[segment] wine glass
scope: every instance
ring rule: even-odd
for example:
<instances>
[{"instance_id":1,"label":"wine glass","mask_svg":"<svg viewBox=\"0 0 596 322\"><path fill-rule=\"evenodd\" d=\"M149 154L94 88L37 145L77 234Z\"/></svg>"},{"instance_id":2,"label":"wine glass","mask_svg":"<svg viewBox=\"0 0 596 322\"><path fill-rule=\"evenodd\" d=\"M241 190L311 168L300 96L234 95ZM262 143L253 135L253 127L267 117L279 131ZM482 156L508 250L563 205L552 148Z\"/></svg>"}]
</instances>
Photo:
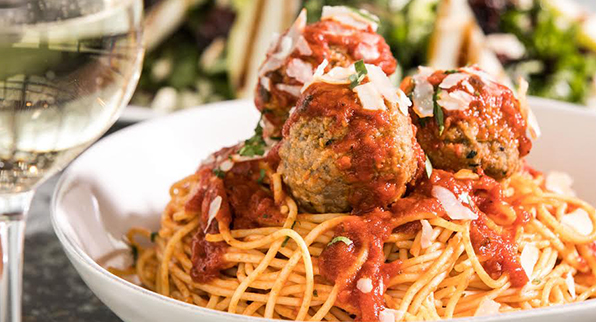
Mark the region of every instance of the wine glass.
<instances>
[{"instance_id":1,"label":"wine glass","mask_svg":"<svg viewBox=\"0 0 596 322\"><path fill-rule=\"evenodd\" d=\"M2 264L0 270L0 322L21 322L23 242L25 219L35 188L46 179L60 170L92 143L114 123L123 107L127 104L138 81L144 51L142 44L142 0L0 0L0 235Z\"/></svg>"}]
</instances>

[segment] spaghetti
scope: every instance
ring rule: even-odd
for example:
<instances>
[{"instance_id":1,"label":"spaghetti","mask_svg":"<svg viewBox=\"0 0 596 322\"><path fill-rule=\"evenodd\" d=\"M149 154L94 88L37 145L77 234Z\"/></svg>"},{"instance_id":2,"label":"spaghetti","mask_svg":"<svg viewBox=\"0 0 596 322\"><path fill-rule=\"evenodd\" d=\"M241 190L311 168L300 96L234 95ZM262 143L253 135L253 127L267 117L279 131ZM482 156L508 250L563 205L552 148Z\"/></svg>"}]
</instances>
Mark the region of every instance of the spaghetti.
<instances>
[{"instance_id":1,"label":"spaghetti","mask_svg":"<svg viewBox=\"0 0 596 322\"><path fill-rule=\"evenodd\" d=\"M196 173L172 185L171 199L161 217L161 227L157 233L133 227L127 237L138 256L134 265L127 271L111 270L118 275L136 275L143 286L160 294L211 309L259 317L305 321L392 321L431 320L509 312L585 300L596 296L596 209L572 195L564 180L552 180L527 166L522 158L530 152L531 142L540 132L525 101L523 87L518 100L509 88L494 82L489 75L474 67L443 71L424 68L401 84L406 93L393 87L382 66L395 67L394 58L377 53L387 45L373 34L377 24L367 13L327 6L322 18L335 21L309 27L339 25L343 48L329 40L331 30L323 29L326 37L304 38L305 14L273 45L263 65L257 100L272 100L258 107L264 112L253 137L236 146L222 149L203 162ZM289 109L283 95L271 95L272 81L281 91L292 89L295 108ZM332 51L313 73L310 56L323 49ZM351 34L363 38L345 42ZM366 56L345 68L356 56ZM140 238L152 240L147 248Z\"/></svg>"},{"instance_id":2,"label":"spaghetti","mask_svg":"<svg viewBox=\"0 0 596 322\"><path fill-rule=\"evenodd\" d=\"M172 198L162 216L161 227L151 248L142 247L136 237L151 238L151 231L136 228L129 231L129 241L140 250L133 272L145 287L166 296L212 309L247 315L279 319L325 321L352 321L356 315L365 320L357 303L350 303L356 293L379 297L385 308L376 312L378 319L433 320L499 312L508 312L586 300L595 296L594 274L596 270L596 259L593 254L595 231L586 236L579 234L560 221L567 214L580 209L588 214L593 226L596 221L595 209L577 198L546 191L544 175L531 171L519 173L498 184L503 194L501 214L513 214L511 218L481 214L492 232L513 229L511 244L498 246L515 248L517 257L527 249L537 250L530 272L526 271L515 281L509 273L495 274L494 266L485 265L496 253L486 254L477 238L477 230L469 220L450 220L434 212L429 198L422 198L415 203L404 203L411 211L400 211L394 207L390 214L380 212L367 215L367 220L383 220L389 218L398 229L391 229L381 242L381 264L389 264L394 272L371 280L375 292L359 285L367 283L355 280L373 257L374 248L350 234L346 224L363 218L344 213L311 214L300 213L293 199L284 193L280 175L265 167L268 186L282 213L288 216L281 226L231 230L226 224L218 223L219 233L207 234L204 239L211 243L224 242L227 246L220 258L226 265L220 276L203 283L194 281L192 275L193 238L199 226L200 212L185 211L185 204L192 199L193 188L200 183L199 176L192 175L173 185L170 192ZM344 265L335 281L329 281L328 267L322 266L322 261L338 261L328 254L330 248L348 246L345 242L337 241L330 245L342 227L345 235L358 246L353 261L350 256L339 258ZM479 175L464 170L454 174L450 181L483 181ZM422 245L423 231L418 225L423 219L429 222L432 229L429 245ZM528 217L525 223L514 223L522 210ZM475 200L484 189L469 195ZM433 176L447 175L435 169ZM375 289L384 282L383 293Z\"/></svg>"}]
</instances>

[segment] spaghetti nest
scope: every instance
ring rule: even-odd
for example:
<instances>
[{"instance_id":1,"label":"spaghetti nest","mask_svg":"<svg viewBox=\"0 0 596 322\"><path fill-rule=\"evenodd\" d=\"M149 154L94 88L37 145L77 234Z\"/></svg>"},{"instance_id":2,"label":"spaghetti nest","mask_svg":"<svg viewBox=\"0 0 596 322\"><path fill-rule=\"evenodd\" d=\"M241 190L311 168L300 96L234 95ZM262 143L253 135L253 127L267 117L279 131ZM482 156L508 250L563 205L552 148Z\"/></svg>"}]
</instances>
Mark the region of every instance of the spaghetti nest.
<instances>
[{"instance_id":1,"label":"spaghetti nest","mask_svg":"<svg viewBox=\"0 0 596 322\"><path fill-rule=\"evenodd\" d=\"M224 265L220 274L206 282L198 282L192 278L193 238L200 228L201 212L188 212L184 205L192 196L193 187L201 183L196 173L176 183L170 189L171 199L161 218L161 227L156 235L145 229L135 228L129 231L128 240L139 251L136 262L129 272L113 270L116 274L135 274L144 287L166 296L207 308L252 316L294 320L335 321L368 320L365 306L374 306L360 294L375 298L379 307L375 313L383 321L388 314L392 320L433 320L521 310L582 301L596 296L596 260L591 249L596 233L581 235L560 220L570 212L581 209L587 213L593 226L596 221L595 208L574 197L548 192L544 187L544 175L526 172L519 173L499 183L503 196L501 216L484 215L480 218L488 229L500 237L510 231L510 245L501 245L514 253L513 263L522 265L526 273L515 280L505 261L490 264L499 254L487 252L495 238L478 241L474 220L455 220L422 207L412 207L408 213L381 212L360 216L343 213L312 214L300 213L294 200L284 193L280 175L266 168L266 183L280 211L286 218L282 226L245 229L233 229L219 221L219 233L205 234L204 239L211 243L226 243L220 259ZM387 219L393 223L385 234L379 232L373 240L360 239L349 234L349 227L358 221L369 223ZM480 180L478 174L460 171L454 175L455 180ZM337 266L328 266L334 248L345 250ZM520 210L528 214L524 222L517 220ZM371 270L370 262L378 257L377 270ZM143 239L153 240L151 247L143 247ZM377 278L361 278L366 270ZM531 253L529 261L524 259L522 253ZM332 269L340 271L330 275Z\"/></svg>"}]
</instances>

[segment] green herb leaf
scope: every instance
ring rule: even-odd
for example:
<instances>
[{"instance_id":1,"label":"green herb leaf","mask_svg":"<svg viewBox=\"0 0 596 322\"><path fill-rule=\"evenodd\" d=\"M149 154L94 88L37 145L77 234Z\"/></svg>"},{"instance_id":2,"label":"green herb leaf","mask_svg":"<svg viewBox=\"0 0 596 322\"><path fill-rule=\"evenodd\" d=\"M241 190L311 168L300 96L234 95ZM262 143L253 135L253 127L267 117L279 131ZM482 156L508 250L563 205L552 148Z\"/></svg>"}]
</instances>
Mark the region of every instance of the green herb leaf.
<instances>
[{"instance_id":1,"label":"green herb leaf","mask_svg":"<svg viewBox=\"0 0 596 322\"><path fill-rule=\"evenodd\" d=\"M349 246L353 244L353 241L351 240L347 237L341 236L336 236L338 237L334 237L327 245L327 247L332 245L338 242L342 242Z\"/></svg>"},{"instance_id":2,"label":"green herb leaf","mask_svg":"<svg viewBox=\"0 0 596 322\"><path fill-rule=\"evenodd\" d=\"M364 63L363 60L360 60L354 63L356 74L354 74L350 75L349 79L351 83L350 84L350 88L352 89L359 85L363 81L366 76L368 72Z\"/></svg>"},{"instance_id":3,"label":"green herb leaf","mask_svg":"<svg viewBox=\"0 0 596 322\"><path fill-rule=\"evenodd\" d=\"M455 70L445 70L444 73L448 75L451 74L457 73L459 71Z\"/></svg>"},{"instance_id":4,"label":"green herb leaf","mask_svg":"<svg viewBox=\"0 0 596 322\"><path fill-rule=\"evenodd\" d=\"M214 168L213 171L213 172L218 178L222 178L222 180L225 176L225 172L218 168Z\"/></svg>"},{"instance_id":5,"label":"green herb leaf","mask_svg":"<svg viewBox=\"0 0 596 322\"><path fill-rule=\"evenodd\" d=\"M263 182L265 178L266 171L264 169L260 169L259 179L258 177L257 181L259 184L263 184Z\"/></svg>"},{"instance_id":6,"label":"green herb leaf","mask_svg":"<svg viewBox=\"0 0 596 322\"><path fill-rule=\"evenodd\" d=\"M290 238L288 237L286 237L281 246L284 247L286 246ZM291 227L292 230L295 227L296 223L296 221L294 221Z\"/></svg>"},{"instance_id":7,"label":"green herb leaf","mask_svg":"<svg viewBox=\"0 0 596 322\"><path fill-rule=\"evenodd\" d=\"M151 242L155 242L155 240L158 236L158 232L152 232L150 236L150 238Z\"/></svg>"},{"instance_id":8,"label":"green herb leaf","mask_svg":"<svg viewBox=\"0 0 596 322\"><path fill-rule=\"evenodd\" d=\"M261 125L261 121L263 117L262 113L260 118L255 129L255 134L250 138L244 142L244 146L238 152L241 156L245 156L252 157L256 155L261 156L265 153L266 142L263 138L263 129Z\"/></svg>"},{"instance_id":9,"label":"green herb leaf","mask_svg":"<svg viewBox=\"0 0 596 322\"><path fill-rule=\"evenodd\" d=\"M318 293L316 289L313 291L313 295L316 297L318 297Z\"/></svg>"},{"instance_id":10,"label":"green herb leaf","mask_svg":"<svg viewBox=\"0 0 596 322\"><path fill-rule=\"evenodd\" d=\"M438 101L438 96L441 91L439 90L440 91L436 91L434 96L433 103L434 101L433 113L436 121L439 128L439 135L443 135L442 134L444 130L444 114L442 109L439 105L437 101Z\"/></svg>"},{"instance_id":11,"label":"green herb leaf","mask_svg":"<svg viewBox=\"0 0 596 322\"><path fill-rule=\"evenodd\" d=\"M429 178L431 177L433 171L433 167L431 162L427 155L426 154L425 168L428 179Z\"/></svg>"},{"instance_id":12,"label":"green herb leaf","mask_svg":"<svg viewBox=\"0 0 596 322\"><path fill-rule=\"evenodd\" d=\"M532 284L539 285L542 281L543 280L537 278L533 280L532 279Z\"/></svg>"}]
</instances>

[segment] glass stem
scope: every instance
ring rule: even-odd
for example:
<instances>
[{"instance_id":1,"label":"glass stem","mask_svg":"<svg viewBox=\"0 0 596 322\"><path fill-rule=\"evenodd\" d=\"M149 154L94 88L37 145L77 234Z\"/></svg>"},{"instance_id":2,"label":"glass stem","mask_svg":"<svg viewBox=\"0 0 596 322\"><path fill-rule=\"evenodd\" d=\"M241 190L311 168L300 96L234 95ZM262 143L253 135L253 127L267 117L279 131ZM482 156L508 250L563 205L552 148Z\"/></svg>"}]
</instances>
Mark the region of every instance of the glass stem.
<instances>
[{"instance_id":1,"label":"glass stem","mask_svg":"<svg viewBox=\"0 0 596 322\"><path fill-rule=\"evenodd\" d=\"M0 255L2 258L0 265L0 322L21 322L21 315L22 281L24 235L26 215L30 205L33 194L33 191L29 191L15 194L5 195L0 194Z\"/></svg>"}]
</instances>

